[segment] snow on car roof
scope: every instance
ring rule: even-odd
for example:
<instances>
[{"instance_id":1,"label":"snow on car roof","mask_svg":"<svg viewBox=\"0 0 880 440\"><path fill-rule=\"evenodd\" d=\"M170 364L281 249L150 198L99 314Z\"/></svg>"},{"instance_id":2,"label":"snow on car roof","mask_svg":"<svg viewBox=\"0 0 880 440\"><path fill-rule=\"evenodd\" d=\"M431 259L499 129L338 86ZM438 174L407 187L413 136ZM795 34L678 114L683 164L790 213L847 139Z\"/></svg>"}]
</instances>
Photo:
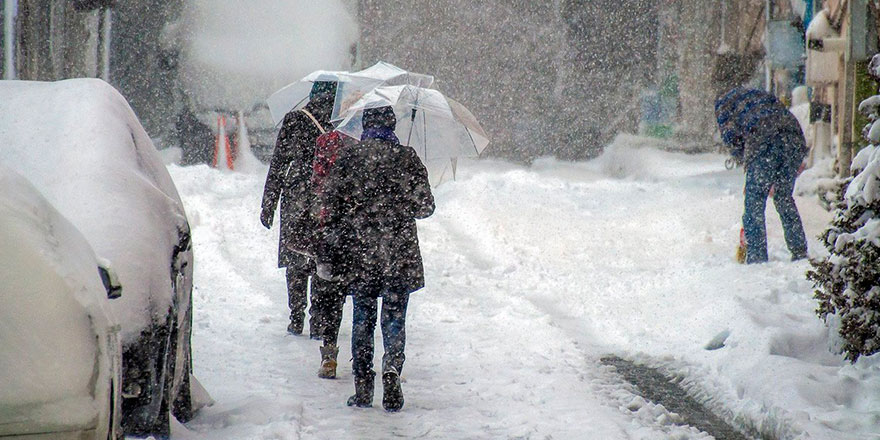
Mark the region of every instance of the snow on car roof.
<instances>
[{"instance_id":1,"label":"snow on car roof","mask_svg":"<svg viewBox=\"0 0 880 440\"><path fill-rule=\"evenodd\" d=\"M170 260L174 245L178 243L178 227L186 227L185 213L174 185L149 138L123 96L107 83L94 79L76 79L52 83L15 81L0 82L0 142L4 147L0 152L0 162L18 171L30 180L54 206L82 231L98 255L113 264L125 293L110 305L123 324L122 342L129 341L150 323L151 315L162 316L171 305Z\"/></svg>"}]
</instances>

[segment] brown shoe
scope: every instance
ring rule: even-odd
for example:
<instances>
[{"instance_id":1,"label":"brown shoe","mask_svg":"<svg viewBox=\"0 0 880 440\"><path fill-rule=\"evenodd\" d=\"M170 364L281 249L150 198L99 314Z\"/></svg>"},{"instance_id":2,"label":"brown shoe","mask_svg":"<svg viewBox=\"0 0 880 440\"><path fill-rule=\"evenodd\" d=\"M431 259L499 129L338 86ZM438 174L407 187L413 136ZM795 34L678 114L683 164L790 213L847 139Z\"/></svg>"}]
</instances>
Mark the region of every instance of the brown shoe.
<instances>
[{"instance_id":1,"label":"brown shoe","mask_svg":"<svg viewBox=\"0 0 880 440\"><path fill-rule=\"evenodd\" d=\"M320 349L322 360L321 365L318 371L318 377L324 379L335 379L336 375L338 348L336 345L321 346Z\"/></svg>"}]
</instances>

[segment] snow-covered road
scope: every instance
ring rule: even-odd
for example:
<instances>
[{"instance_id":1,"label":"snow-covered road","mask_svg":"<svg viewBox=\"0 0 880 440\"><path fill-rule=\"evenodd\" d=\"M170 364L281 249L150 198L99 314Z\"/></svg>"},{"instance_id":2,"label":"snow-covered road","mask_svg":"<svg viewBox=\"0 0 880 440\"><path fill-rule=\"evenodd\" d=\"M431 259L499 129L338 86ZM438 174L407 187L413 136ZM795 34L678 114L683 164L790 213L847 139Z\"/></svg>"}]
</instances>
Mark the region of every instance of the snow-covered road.
<instances>
[{"instance_id":1,"label":"snow-covered road","mask_svg":"<svg viewBox=\"0 0 880 440\"><path fill-rule=\"evenodd\" d=\"M381 408L381 389L373 409L355 410L343 404L353 390L350 365L350 301L347 305L341 335L339 380L318 380L319 342L286 334L287 310L284 273L276 267L277 229L265 231L258 218L265 169L255 173L228 173L203 167L169 167L192 222L196 257L194 347L195 374L217 401L186 426L174 425L175 439L465 438L696 439L709 436L676 423L677 417L635 395L599 357L610 353L651 364L683 379L683 385L728 419L753 420L755 429L784 438L847 439L880 437L880 360L867 358L852 367L827 351L829 335L815 315L810 284L803 278L808 262L789 263L776 213L768 210L770 264L746 267L731 258L738 239L742 181L741 171L725 171L721 155L692 156L616 145L598 160L578 165L545 160L528 167L485 161L461 165L458 181L436 187L436 215L419 223L428 286L412 296L408 317L407 363L403 374L406 405L400 414L386 414ZM812 200L798 199L809 237L818 235L830 217ZM708 351L703 346L722 332L730 332L723 349Z\"/></svg>"}]
</instances>

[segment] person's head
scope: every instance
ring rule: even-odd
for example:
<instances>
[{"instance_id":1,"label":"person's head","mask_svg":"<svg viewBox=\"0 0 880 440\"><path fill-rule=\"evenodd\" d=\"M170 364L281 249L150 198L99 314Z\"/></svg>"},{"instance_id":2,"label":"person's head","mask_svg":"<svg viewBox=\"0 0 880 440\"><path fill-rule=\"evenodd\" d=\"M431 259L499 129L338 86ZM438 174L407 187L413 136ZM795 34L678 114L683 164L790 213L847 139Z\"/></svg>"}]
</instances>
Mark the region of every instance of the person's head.
<instances>
[{"instance_id":1,"label":"person's head","mask_svg":"<svg viewBox=\"0 0 880 440\"><path fill-rule=\"evenodd\" d=\"M337 84L335 81L315 81L312 86L309 97L309 101L312 107L328 113L332 108L335 99Z\"/></svg>"},{"instance_id":2,"label":"person's head","mask_svg":"<svg viewBox=\"0 0 880 440\"><path fill-rule=\"evenodd\" d=\"M389 128L395 130L397 121L392 107L388 106L365 109L363 116L363 129L365 130L375 128Z\"/></svg>"},{"instance_id":3,"label":"person's head","mask_svg":"<svg viewBox=\"0 0 880 440\"><path fill-rule=\"evenodd\" d=\"M730 90L718 97L715 103L715 114L717 122L722 131L729 126L733 118L732 114L738 102L738 98L744 89L737 87Z\"/></svg>"}]
</instances>

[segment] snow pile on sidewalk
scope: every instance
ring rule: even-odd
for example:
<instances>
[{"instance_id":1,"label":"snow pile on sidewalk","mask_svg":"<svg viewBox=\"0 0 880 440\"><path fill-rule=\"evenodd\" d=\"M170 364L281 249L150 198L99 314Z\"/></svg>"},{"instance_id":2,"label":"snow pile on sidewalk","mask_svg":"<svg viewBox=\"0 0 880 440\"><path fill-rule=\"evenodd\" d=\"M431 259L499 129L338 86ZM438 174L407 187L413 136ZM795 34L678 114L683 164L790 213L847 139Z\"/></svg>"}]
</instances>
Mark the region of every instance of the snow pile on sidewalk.
<instances>
[{"instance_id":1,"label":"snow pile on sidewalk","mask_svg":"<svg viewBox=\"0 0 880 440\"><path fill-rule=\"evenodd\" d=\"M284 274L274 266L278 232L261 229L258 217L264 173L252 174L221 173L206 167L170 167L192 222L197 257L194 342L195 372L219 403L174 433L182 439L419 437L436 438L521 438L698 439L707 435L675 424L679 418L640 398L598 359L612 353L664 369L709 406L740 425L782 439L865 439L880 434L880 358L867 356L853 366L829 351L832 336L816 314L805 262L789 263L778 218L770 205L767 217L770 263L756 266L738 265L733 258L740 227L743 176L740 171L725 171L721 155L686 155L620 143L593 162L574 164L542 159L529 168L493 161L461 163L457 180L436 187L437 212L419 225L428 287L412 296L408 320L407 365L403 373L406 404L401 414L385 415L379 407L364 411L349 409L342 403L352 391L348 346L351 317L348 303L341 336L340 381L317 380L318 343L285 334L287 314ZM811 198L797 198L813 251L822 251L815 238L831 217ZM381 355L381 339L377 338L377 366Z\"/></svg>"}]
</instances>

